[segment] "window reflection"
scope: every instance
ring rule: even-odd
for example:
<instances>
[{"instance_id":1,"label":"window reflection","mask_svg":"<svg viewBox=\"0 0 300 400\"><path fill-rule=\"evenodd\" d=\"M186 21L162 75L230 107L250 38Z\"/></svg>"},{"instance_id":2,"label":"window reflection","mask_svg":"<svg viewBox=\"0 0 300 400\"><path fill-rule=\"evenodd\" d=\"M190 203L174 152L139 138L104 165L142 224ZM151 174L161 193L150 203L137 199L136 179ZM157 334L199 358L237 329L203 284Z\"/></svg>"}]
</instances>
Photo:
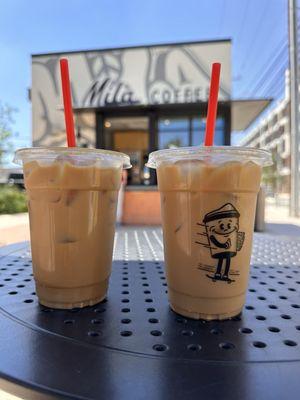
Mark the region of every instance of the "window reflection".
<instances>
[{"instance_id":1,"label":"window reflection","mask_svg":"<svg viewBox=\"0 0 300 400\"><path fill-rule=\"evenodd\" d=\"M164 118L159 120L158 125L158 145L159 149L163 149L167 148L189 146L189 119L172 119Z\"/></svg>"},{"instance_id":2,"label":"window reflection","mask_svg":"<svg viewBox=\"0 0 300 400\"><path fill-rule=\"evenodd\" d=\"M188 131L189 127L189 121L187 118L183 119L173 119L163 118L165 119L160 119L159 122L158 127L159 131L167 131L180 130L184 130Z\"/></svg>"},{"instance_id":3,"label":"window reflection","mask_svg":"<svg viewBox=\"0 0 300 400\"><path fill-rule=\"evenodd\" d=\"M193 146L198 145L203 145L204 141L205 134L206 120L205 118L193 118L192 121L192 141L191 145ZM215 128L214 144L217 145L224 145L225 143L224 124L224 119L222 118L217 118Z\"/></svg>"},{"instance_id":4,"label":"window reflection","mask_svg":"<svg viewBox=\"0 0 300 400\"><path fill-rule=\"evenodd\" d=\"M205 128L206 119L204 118L193 118L192 121L192 141L191 145L194 146L199 145L203 145L204 142Z\"/></svg>"},{"instance_id":5,"label":"window reflection","mask_svg":"<svg viewBox=\"0 0 300 400\"><path fill-rule=\"evenodd\" d=\"M204 141L206 122L206 118L196 117L190 118L163 118L158 121L158 145L159 149L163 149L167 148L189 146L203 145ZM225 145L224 119L219 117L216 121L214 143L216 145Z\"/></svg>"}]
</instances>

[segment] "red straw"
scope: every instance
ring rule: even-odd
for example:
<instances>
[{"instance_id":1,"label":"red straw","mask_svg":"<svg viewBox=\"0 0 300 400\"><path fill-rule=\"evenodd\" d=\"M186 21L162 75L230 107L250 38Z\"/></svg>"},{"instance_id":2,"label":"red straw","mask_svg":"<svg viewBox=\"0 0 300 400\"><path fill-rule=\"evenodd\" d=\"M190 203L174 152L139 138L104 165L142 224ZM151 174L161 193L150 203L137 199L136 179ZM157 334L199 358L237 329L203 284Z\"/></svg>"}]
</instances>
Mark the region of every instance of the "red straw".
<instances>
[{"instance_id":1,"label":"red straw","mask_svg":"<svg viewBox=\"0 0 300 400\"><path fill-rule=\"evenodd\" d=\"M219 87L221 63L212 63L212 69L210 85L210 89L208 105L208 109L206 125L205 139L204 146L213 146L216 117L217 111L218 97Z\"/></svg>"},{"instance_id":2,"label":"red straw","mask_svg":"<svg viewBox=\"0 0 300 400\"><path fill-rule=\"evenodd\" d=\"M69 75L68 60L63 58L64 59L60 59L61 79L62 84L63 100L64 104L65 124L66 128L67 138L68 147L76 147L75 132L74 127L74 123L72 107L72 101Z\"/></svg>"}]
</instances>

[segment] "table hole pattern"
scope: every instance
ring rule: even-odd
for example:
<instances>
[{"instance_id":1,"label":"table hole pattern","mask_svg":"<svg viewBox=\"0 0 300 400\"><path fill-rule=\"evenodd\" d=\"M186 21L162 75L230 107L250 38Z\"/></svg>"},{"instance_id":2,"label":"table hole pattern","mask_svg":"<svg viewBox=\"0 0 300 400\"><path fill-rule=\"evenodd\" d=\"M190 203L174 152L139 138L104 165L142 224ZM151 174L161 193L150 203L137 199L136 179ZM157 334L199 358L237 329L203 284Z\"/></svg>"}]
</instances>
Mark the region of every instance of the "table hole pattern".
<instances>
[{"instance_id":1,"label":"table hole pattern","mask_svg":"<svg viewBox=\"0 0 300 400\"><path fill-rule=\"evenodd\" d=\"M39 305L35 290L30 255L28 247L0 258L0 289L1 307L12 315L16 314L22 323L34 325L36 329L59 335L116 351L129 352L158 357L228 362L233 361L275 361L300 359L300 304L299 300L300 282L300 242L276 240L271 242L265 235L255 235L249 288L243 313L226 321L214 321L192 320L176 314L169 308L163 259L162 233L158 227L138 230L120 228L117 233L114 248L114 260L108 296L102 303L82 309L64 310L56 310Z\"/></svg>"}]
</instances>

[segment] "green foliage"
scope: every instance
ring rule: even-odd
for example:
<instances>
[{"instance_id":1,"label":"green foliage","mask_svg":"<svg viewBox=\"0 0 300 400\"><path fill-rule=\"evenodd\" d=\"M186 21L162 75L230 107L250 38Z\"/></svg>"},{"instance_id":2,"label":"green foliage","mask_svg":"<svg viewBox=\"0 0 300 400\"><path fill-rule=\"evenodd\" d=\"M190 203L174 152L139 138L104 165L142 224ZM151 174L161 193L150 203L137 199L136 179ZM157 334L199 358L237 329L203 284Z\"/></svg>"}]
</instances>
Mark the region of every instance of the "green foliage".
<instances>
[{"instance_id":1,"label":"green foliage","mask_svg":"<svg viewBox=\"0 0 300 400\"><path fill-rule=\"evenodd\" d=\"M175 138L171 140L165 144L164 148L169 149L167 148L172 148L176 147L174 148L181 147L182 145L182 143L180 139L179 138Z\"/></svg>"},{"instance_id":2,"label":"green foliage","mask_svg":"<svg viewBox=\"0 0 300 400\"><path fill-rule=\"evenodd\" d=\"M5 185L0 187L0 214L11 214L23 212L27 212L27 203L26 196L25 192L16 188Z\"/></svg>"},{"instance_id":3,"label":"green foliage","mask_svg":"<svg viewBox=\"0 0 300 400\"><path fill-rule=\"evenodd\" d=\"M11 140L14 136L12 128L12 124L14 123L12 116L16 109L13 108L0 102L0 167L4 164L5 155L12 151L13 147Z\"/></svg>"},{"instance_id":4,"label":"green foliage","mask_svg":"<svg viewBox=\"0 0 300 400\"><path fill-rule=\"evenodd\" d=\"M262 180L263 184L275 190L276 190L277 185L282 182L283 178L278 172L278 158L277 154L273 152L272 154L272 158L273 164L270 166L266 167L263 169Z\"/></svg>"}]
</instances>

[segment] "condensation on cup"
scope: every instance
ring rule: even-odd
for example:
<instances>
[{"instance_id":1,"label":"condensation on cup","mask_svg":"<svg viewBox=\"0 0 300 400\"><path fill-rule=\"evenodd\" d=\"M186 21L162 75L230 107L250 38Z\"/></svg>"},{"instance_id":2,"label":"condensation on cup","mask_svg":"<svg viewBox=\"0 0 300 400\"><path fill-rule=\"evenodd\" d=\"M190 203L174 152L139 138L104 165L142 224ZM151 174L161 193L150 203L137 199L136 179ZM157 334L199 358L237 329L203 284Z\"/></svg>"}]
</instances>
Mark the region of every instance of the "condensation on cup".
<instances>
[{"instance_id":1,"label":"condensation on cup","mask_svg":"<svg viewBox=\"0 0 300 400\"><path fill-rule=\"evenodd\" d=\"M73 308L96 304L106 297L111 267L118 194L121 183L122 169L131 167L129 157L122 153L100 150L73 148L29 148L16 151L15 162L23 165L25 185L28 199L33 270L37 294L41 304L55 308Z\"/></svg>"},{"instance_id":2,"label":"condensation on cup","mask_svg":"<svg viewBox=\"0 0 300 400\"><path fill-rule=\"evenodd\" d=\"M257 194L260 187L262 167L272 163L270 153L263 150L234 147L200 147L175 148L150 153L148 166L157 169L158 185L161 197L161 204L165 260L169 299L172 309L182 315L197 319L225 319L239 314L243 309L248 282Z\"/></svg>"}]
</instances>

